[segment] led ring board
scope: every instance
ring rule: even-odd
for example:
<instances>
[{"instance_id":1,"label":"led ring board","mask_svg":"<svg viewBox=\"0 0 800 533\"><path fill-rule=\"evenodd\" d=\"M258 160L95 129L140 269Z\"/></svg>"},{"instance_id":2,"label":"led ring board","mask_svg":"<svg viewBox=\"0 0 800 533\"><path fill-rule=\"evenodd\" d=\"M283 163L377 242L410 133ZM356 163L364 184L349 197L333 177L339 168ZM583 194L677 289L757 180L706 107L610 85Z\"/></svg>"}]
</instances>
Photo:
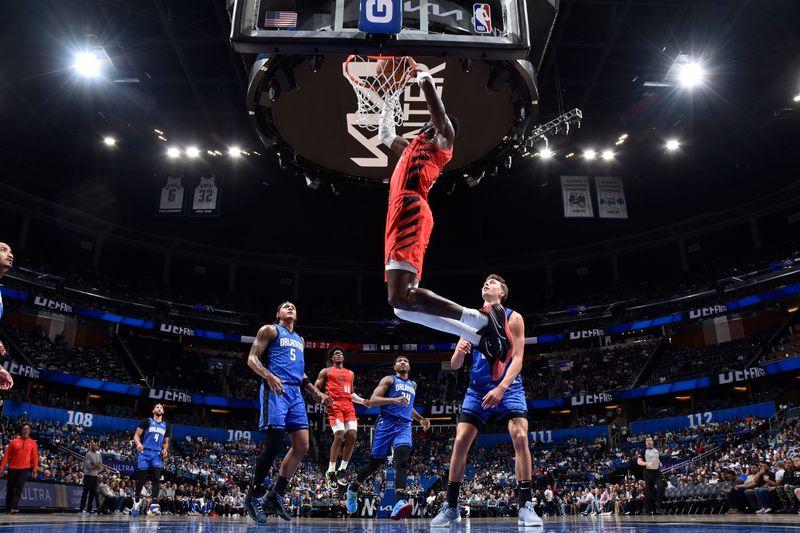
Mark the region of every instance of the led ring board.
<instances>
[{"instance_id":1,"label":"led ring board","mask_svg":"<svg viewBox=\"0 0 800 533\"><path fill-rule=\"evenodd\" d=\"M397 158L379 142L377 133L356 123L357 99L342 67L349 56L408 56L429 68L448 111L457 116L461 126L452 161L445 167L445 175L472 177L491 168L515 150L531 128L538 109L537 73L559 8L556 0L499 0L484 2L437 0L238 0L232 7L232 46L252 61L247 98L248 112L263 143L277 152L282 166L293 166L312 183L317 177L350 179L365 183L387 182ZM413 138L428 118L427 107L418 85L410 82L400 96L403 117L397 134ZM389 33L371 32L389 25L395 25ZM367 73L373 65L362 65Z\"/></svg>"}]
</instances>

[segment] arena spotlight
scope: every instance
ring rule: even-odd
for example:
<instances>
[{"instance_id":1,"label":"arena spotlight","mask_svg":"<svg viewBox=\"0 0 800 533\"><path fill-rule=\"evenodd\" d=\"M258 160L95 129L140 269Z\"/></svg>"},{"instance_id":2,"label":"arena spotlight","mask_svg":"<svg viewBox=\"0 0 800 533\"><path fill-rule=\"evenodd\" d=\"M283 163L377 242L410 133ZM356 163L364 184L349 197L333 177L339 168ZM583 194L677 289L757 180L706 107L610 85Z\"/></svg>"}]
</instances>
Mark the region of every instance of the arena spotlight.
<instances>
[{"instance_id":1,"label":"arena spotlight","mask_svg":"<svg viewBox=\"0 0 800 533\"><path fill-rule=\"evenodd\" d=\"M187 157L191 158L195 158L199 157L200 153L200 150L195 146L191 146L186 148L186 153Z\"/></svg>"},{"instance_id":2,"label":"arena spotlight","mask_svg":"<svg viewBox=\"0 0 800 533\"><path fill-rule=\"evenodd\" d=\"M554 156L554 152L550 149L548 147L544 147L539 153L540 158L545 159L549 159L553 157Z\"/></svg>"},{"instance_id":3,"label":"arena spotlight","mask_svg":"<svg viewBox=\"0 0 800 533\"><path fill-rule=\"evenodd\" d=\"M800 92L793 97L793 102L797 103L800 102Z\"/></svg>"},{"instance_id":4,"label":"arena spotlight","mask_svg":"<svg viewBox=\"0 0 800 533\"><path fill-rule=\"evenodd\" d=\"M605 149L601 154L602 159L605 161L609 161L613 159L614 157L614 152L609 149Z\"/></svg>"},{"instance_id":5,"label":"arena spotlight","mask_svg":"<svg viewBox=\"0 0 800 533\"><path fill-rule=\"evenodd\" d=\"M73 67L78 73L80 75L86 78L95 78L99 76L101 72L101 60L94 52L80 52L75 55Z\"/></svg>"},{"instance_id":6,"label":"arena spotlight","mask_svg":"<svg viewBox=\"0 0 800 533\"><path fill-rule=\"evenodd\" d=\"M666 142L665 146L668 151L672 152L678 150L680 146L680 142L676 139L671 139Z\"/></svg>"},{"instance_id":7,"label":"arena spotlight","mask_svg":"<svg viewBox=\"0 0 800 533\"><path fill-rule=\"evenodd\" d=\"M584 151L583 155L584 159L588 160L592 160L596 159L597 155L596 151L592 149L587 149L589 150Z\"/></svg>"},{"instance_id":8,"label":"arena spotlight","mask_svg":"<svg viewBox=\"0 0 800 533\"><path fill-rule=\"evenodd\" d=\"M242 152L240 148L236 146L233 146L228 149L228 154L229 156L234 158L239 157L241 156Z\"/></svg>"},{"instance_id":9,"label":"arena spotlight","mask_svg":"<svg viewBox=\"0 0 800 533\"><path fill-rule=\"evenodd\" d=\"M682 86L691 89L703 83L705 76L705 71L701 65L697 62L688 62L680 67L678 74L678 78Z\"/></svg>"},{"instance_id":10,"label":"arena spotlight","mask_svg":"<svg viewBox=\"0 0 800 533\"><path fill-rule=\"evenodd\" d=\"M179 148L175 147L171 147L167 149L167 156L170 158L176 158L180 157L181 153Z\"/></svg>"},{"instance_id":11,"label":"arena spotlight","mask_svg":"<svg viewBox=\"0 0 800 533\"><path fill-rule=\"evenodd\" d=\"M103 142L106 146L111 147L115 146L117 141L114 137L110 136L106 136L105 138L104 136Z\"/></svg>"}]
</instances>

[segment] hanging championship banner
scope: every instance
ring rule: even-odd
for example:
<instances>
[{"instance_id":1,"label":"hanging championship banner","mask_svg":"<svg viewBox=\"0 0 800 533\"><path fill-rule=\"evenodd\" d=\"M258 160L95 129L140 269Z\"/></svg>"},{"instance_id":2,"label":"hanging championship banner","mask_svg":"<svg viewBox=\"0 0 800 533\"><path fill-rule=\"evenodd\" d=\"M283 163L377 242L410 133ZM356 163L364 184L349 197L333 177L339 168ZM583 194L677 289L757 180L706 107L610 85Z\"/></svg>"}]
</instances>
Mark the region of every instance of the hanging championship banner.
<instances>
[{"instance_id":1,"label":"hanging championship banner","mask_svg":"<svg viewBox=\"0 0 800 533\"><path fill-rule=\"evenodd\" d=\"M215 182L215 177L201 177L199 183L194 190L192 206L192 215L219 215L219 190Z\"/></svg>"},{"instance_id":2,"label":"hanging championship banner","mask_svg":"<svg viewBox=\"0 0 800 533\"><path fill-rule=\"evenodd\" d=\"M162 188L158 210L158 214L182 214L184 209L184 189L181 177L168 177L165 184Z\"/></svg>"},{"instance_id":3,"label":"hanging championship banner","mask_svg":"<svg viewBox=\"0 0 800 533\"><path fill-rule=\"evenodd\" d=\"M591 200L590 189L588 177L584 176L561 176L562 195L565 217L594 217L593 207Z\"/></svg>"},{"instance_id":4,"label":"hanging championship banner","mask_svg":"<svg viewBox=\"0 0 800 533\"><path fill-rule=\"evenodd\" d=\"M622 179L617 177L595 177L599 216L601 218L628 219L627 207Z\"/></svg>"}]
</instances>

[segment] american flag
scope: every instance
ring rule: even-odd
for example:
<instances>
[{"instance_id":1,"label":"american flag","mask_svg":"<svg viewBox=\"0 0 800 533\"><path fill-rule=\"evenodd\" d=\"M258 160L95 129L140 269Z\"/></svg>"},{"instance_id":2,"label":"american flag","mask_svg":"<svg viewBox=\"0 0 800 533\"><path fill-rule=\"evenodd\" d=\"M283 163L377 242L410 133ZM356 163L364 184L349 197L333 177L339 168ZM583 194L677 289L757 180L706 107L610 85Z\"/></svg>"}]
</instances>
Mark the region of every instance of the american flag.
<instances>
[{"instance_id":1,"label":"american flag","mask_svg":"<svg viewBox=\"0 0 800 533\"><path fill-rule=\"evenodd\" d=\"M297 25L297 13L292 11L266 11L265 20L264 24L265 28L285 28L294 29Z\"/></svg>"}]
</instances>

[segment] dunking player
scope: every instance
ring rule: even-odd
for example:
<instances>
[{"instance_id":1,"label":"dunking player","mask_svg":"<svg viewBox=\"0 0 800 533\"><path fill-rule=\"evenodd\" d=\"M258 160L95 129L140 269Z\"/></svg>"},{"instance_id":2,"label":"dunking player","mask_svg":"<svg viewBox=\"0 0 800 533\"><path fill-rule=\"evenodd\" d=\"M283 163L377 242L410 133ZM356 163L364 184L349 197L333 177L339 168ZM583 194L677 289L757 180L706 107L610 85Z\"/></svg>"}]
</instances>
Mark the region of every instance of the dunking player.
<instances>
[{"instance_id":1,"label":"dunking player","mask_svg":"<svg viewBox=\"0 0 800 533\"><path fill-rule=\"evenodd\" d=\"M140 511L141 501L141 492L149 477L152 482L152 496L150 506L147 510L148 514L160 514L160 508L158 501L163 460L167 458L171 431L171 425L163 419L164 411L162 404L158 403L153 408L151 418L142 420L135 431L133 439L136 447L137 455L137 475L134 496L134 506L131 513L135 516Z\"/></svg>"},{"instance_id":2,"label":"dunking player","mask_svg":"<svg viewBox=\"0 0 800 533\"><path fill-rule=\"evenodd\" d=\"M458 506L459 493L469 450L479 431L491 420L506 421L515 451L515 470L518 486L518 524L526 526L543 525L533 508L531 488L531 458L528 439L527 405L522 383L519 375L523 365L524 339L524 321L519 313L506 308L511 331L514 338L514 350L510 357L510 363L501 379L495 379L483 353L473 349L468 341L461 338L451 359L451 368L458 369L463 365L465 356L471 352L470 383L462 405L462 410L452 451L447 492L447 501L432 522L431 526L447 526L461 521ZM486 305L502 304L508 295L508 286L500 276L493 274L487 277L482 287L482 296Z\"/></svg>"},{"instance_id":3,"label":"dunking player","mask_svg":"<svg viewBox=\"0 0 800 533\"><path fill-rule=\"evenodd\" d=\"M335 346L328 353L332 366L321 370L315 383L316 387L320 390L324 389L334 402L327 410L329 423L334 434L333 442L331 446L329 466L326 476L330 483L346 486L346 470L353 453L357 436L357 421L353 403L357 403L369 406L369 401L362 398L353 391L354 373L343 366L345 355L344 349ZM342 461L337 472L336 465L340 452L342 452Z\"/></svg>"},{"instance_id":4,"label":"dunking player","mask_svg":"<svg viewBox=\"0 0 800 533\"><path fill-rule=\"evenodd\" d=\"M431 119L411 142L396 135L390 106L385 106L379 122L379 139L400 156L391 178L389 201L385 232L385 247L384 260L389 303L400 318L465 338L474 345L480 345L486 357L491 360L495 376L501 376L508 362L508 356L513 350L506 314L500 304L488 306L480 310L465 308L418 286L422 273L424 256L433 226L433 217L428 202L428 192L436 181L443 167L452 158L454 141L458 128L458 122L455 117L447 113L430 74L424 66L418 64L416 74L418 83L426 100Z\"/></svg>"},{"instance_id":5,"label":"dunking player","mask_svg":"<svg viewBox=\"0 0 800 533\"><path fill-rule=\"evenodd\" d=\"M10 246L6 243L0 242L0 279L13 267L14 257ZM6 369L0 366L0 390L8 390L12 388L14 383L12 376ZM6 350L2 342L0 342L0 358L5 357ZM3 306L2 295L0 292L0 318L2 318L3 312Z\"/></svg>"},{"instance_id":6,"label":"dunking player","mask_svg":"<svg viewBox=\"0 0 800 533\"><path fill-rule=\"evenodd\" d=\"M259 422L259 431L266 431L266 445L256 461L253 484L245 500L245 507L250 517L261 524L266 522L265 506L274 514L287 521L292 518L284 506L284 497L289 482L309 448L309 428L305 404L302 395L303 388L310 393L316 402L329 406L334 402L314 386L304 372L304 341L294 329L297 318L297 310L292 302L284 302L277 308L276 323L262 326L259 330L250 351L247 364L262 380L260 395L261 412ZM277 455L282 451L287 433L292 444L280 466L279 477L267 495L264 484L265 478ZM265 365L260 359L265 350L267 354Z\"/></svg>"},{"instance_id":7,"label":"dunking player","mask_svg":"<svg viewBox=\"0 0 800 533\"><path fill-rule=\"evenodd\" d=\"M414 505L407 500L406 488L407 484L408 462L412 445L412 436L411 432L412 420L420 423L424 430L428 430L431 422L419 414L414 408L416 382L409 380L410 362L407 356L398 356L395 360L393 368L395 374L383 377L373 392L370 401L373 406L381 406L381 414L376 425L369 462L358 471L356 481L349 485L347 491L346 508L351 514L357 511L359 487L384 464L391 450L393 450L396 473L396 500L390 517L395 520L410 516Z\"/></svg>"}]
</instances>

